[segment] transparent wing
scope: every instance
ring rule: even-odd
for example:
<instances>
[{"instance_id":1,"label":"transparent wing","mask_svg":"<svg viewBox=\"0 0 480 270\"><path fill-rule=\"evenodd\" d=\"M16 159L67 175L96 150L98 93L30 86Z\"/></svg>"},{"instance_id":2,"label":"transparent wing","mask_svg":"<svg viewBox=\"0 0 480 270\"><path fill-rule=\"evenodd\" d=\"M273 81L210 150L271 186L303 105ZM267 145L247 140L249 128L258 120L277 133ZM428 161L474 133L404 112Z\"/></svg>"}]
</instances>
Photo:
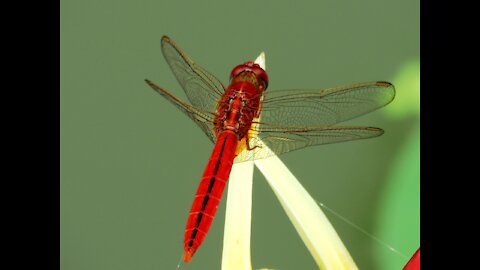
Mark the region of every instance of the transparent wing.
<instances>
[{"instance_id":1,"label":"transparent wing","mask_svg":"<svg viewBox=\"0 0 480 270\"><path fill-rule=\"evenodd\" d=\"M204 111L211 112L215 112L217 103L224 92L224 87L220 81L208 72L195 63L193 61L190 57L169 38L163 35L161 43L163 54L173 73L182 87L192 105Z\"/></svg>"},{"instance_id":2,"label":"transparent wing","mask_svg":"<svg viewBox=\"0 0 480 270\"><path fill-rule=\"evenodd\" d=\"M214 131L214 126L213 124L214 116L212 113L203 111L187 103L180 100L166 90L159 86L149 80L145 80L147 84L151 86L155 91L167 99L188 116L196 123L209 138L212 142L216 142L216 137Z\"/></svg>"},{"instance_id":3,"label":"transparent wing","mask_svg":"<svg viewBox=\"0 0 480 270\"><path fill-rule=\"evenodd\" d=\"M370 82L360 84L343 86L332 88L312 90L291 90L265 91L261 113L261 121L276 126L295 126L299 127L322 126L328 126L354 118L382 107L386 105L392 101L395 95L395 90L393 85L387 82Z\"/></svg>"},{"instance_id":4,"label":"transparent wing","mask_svg":"<svg viewBox=\"0 0 480 270\"><path fill-rule=\"evenodd\" d=\"M268 158L273 155L278 155L300 149L310 146L327 144L376 137L384 133L382 129L373 127L353 126L330 126L305 128L285 127L279 127L264 124L257 127L261 130L251 130L250 134L249 147L254 149L250 151L245 150L240 153L235 160L235 162L242 162L247 160Z\"/></svg>"}]
</instances>

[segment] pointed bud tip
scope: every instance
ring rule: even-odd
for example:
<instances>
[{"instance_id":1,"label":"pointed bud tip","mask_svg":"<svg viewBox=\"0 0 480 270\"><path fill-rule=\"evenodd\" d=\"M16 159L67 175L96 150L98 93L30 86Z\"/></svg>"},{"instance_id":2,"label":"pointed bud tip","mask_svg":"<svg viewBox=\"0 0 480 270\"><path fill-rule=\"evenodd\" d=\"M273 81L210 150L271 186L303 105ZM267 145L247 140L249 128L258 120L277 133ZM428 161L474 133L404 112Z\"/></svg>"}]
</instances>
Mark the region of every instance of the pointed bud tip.
<instances>
[{"instance_id":1,"label":"pointed bud tip","mask_svg":"<svg viewBox=\"0 0 480 270\"><path fill-rule=\"evenodd\" d=\"M258 56L254 62L257 64L259 64L261 68L265 70L266 69L265 60L265 52L261 52L259 56Z\"/></svg>"}]
</instances>

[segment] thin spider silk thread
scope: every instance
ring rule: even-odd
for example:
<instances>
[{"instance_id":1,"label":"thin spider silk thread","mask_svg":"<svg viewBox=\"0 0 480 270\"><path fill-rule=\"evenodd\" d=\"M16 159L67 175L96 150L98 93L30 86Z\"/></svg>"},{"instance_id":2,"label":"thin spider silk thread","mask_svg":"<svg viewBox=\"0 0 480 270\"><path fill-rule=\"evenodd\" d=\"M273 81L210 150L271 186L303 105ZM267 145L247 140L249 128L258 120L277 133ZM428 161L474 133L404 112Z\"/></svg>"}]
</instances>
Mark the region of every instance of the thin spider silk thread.
<instances>
[{"instance_id":1,"label":"thin spider silk thread","mask_svg":"<svg viewBox=\"0 0 480 270\"><path fill-rule=\"evenodd\" d=\"M329 212L333 214L348 224L364 234L374 240L379 244L387 248L391 251L399 256L405 258L403 259L408 259L408 257L396 249L392 246L388 244L384 241L373 235L360 227L343 216L339 214L339 213L328 207L324 204L320 202L316 201L319 206L320 206Z\"/></svg>"}]
</instances>

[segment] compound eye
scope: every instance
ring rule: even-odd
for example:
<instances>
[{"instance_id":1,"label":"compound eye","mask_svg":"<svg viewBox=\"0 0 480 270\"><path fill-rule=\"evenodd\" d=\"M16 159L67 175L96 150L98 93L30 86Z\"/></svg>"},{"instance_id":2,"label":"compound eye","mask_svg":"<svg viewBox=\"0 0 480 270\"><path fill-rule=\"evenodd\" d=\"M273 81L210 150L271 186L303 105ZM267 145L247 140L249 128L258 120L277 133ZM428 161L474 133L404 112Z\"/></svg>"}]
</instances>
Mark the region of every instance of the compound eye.
<instances>
[{"instance_id":1,"label":"compound eye","mask_svg":"<svg viewBox=\"0 0 480 270\"><path fill-rule=\"evenodd\" d=\"M257 64L251 61L249 61L235 67L231 72L230 75L230 79L231 79L236 76L245 71L254 72L256 75L258 79L259 77L262 81L264 89L266 89L268 85L268 77L265 71Z\"/></svg>"},{"instance_id":2,"label":"compound eye","mask_svg":"<svg viewBox=\"0 0 480 270\"><path fill-rule=\"evenodd\" d=\"M238 75L242 72L246 70L248 68L242 64L237 66L231 71L230 76L230 80L234 77Z\"/></svg>"},{"instance_id":3,"label":"compound eye","mask_svg":"<svg viewBox=\"0 0 480 270\"><path fill-rule=\"evenodd\" d=\"M268 86L268 76L265 70L263 70L258 64L254 64L256 65L252 68L252 71L256 74L257 78L260 78L263 83L264 87L264 91Z\"/></svg>"}]
</instances>

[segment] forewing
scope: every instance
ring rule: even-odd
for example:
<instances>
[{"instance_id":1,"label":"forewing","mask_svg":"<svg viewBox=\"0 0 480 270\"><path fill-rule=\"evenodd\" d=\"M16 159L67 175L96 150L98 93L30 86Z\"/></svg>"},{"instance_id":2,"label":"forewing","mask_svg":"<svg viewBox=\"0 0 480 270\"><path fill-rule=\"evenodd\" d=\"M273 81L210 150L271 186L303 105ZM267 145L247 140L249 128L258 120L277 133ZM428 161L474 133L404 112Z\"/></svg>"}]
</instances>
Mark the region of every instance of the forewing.
<instances>
[{"instance_id":1,"label":"forewing","mask_svg":"<svg viewBox=\"0 0 480 270\"><path fill-rule=\"evenodd\" d=\"M173 73L182 87L192 105L204 111L211 112L215 112L217 103L224 92L224 87L220 81L211 74L195 63L194 63L192 59L168 37L164 36L161 43L163 54Z\"/></svg>"},{"instance_id":2,"label":"forewing","mask_svg":"<svg viewBox=\"0 0 480 270\"><path fill-rule=\"evenodd\" d=\"M370 82L360 84L343 86L332 88L312 90L289 90L265 91L263 104L261 110L261 122L279 126L298 126L302 127L321 126L328 126L354 118L362 115L382 107L386 105L392 101L395 95L395 90L393 85L387 82Z\"/></svg>"}]
</instances>

